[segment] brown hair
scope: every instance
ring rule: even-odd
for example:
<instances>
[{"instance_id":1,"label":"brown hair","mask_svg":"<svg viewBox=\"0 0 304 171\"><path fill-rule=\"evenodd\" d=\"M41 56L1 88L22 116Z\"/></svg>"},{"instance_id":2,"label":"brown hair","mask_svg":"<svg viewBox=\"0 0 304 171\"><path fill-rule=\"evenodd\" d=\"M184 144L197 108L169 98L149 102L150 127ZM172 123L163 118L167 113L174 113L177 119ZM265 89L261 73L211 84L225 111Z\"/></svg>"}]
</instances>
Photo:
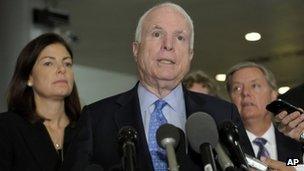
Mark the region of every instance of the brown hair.
<instances>
[{"instance_id":1,"label":"brown hair","mask_svg":"<svg viewBox=\"0 0 304 171\"><path fill-rule=\"evenodd\" d=\"M200 70L198 70L190 73L183 79L183 83L186 88L188 89L192 87L194 83L197 83L206 85L209 91L209 94L215 96L217 96L217 93L219 88L215 81L210 78L206 73Z\"/></svg>"},{"instance_id":2,"label":"brown hair","mask_svg":"<svg viewBox=\"0 0 304 171\"><path fill-rule=\"evenodd\" d=\"M27 86L27 82L29 78L30 74L37 59L42 50L49 45L53 44L58 43L64 46L73 59L73 54L70 47L64 39L58 35L54 33L47 33L43 34L29 42L22 50L17 59L17 60L13 76L9 84L7 101L8 105L8 110L16 113L32 122L43 119L36 112L36 108L33 91L31 87ZM81 111L80 102L75 81L73 85L73 90L69 96L65 97L65 111L67 115L71 122L78 120Z\"/></svg>"}]
</instances>

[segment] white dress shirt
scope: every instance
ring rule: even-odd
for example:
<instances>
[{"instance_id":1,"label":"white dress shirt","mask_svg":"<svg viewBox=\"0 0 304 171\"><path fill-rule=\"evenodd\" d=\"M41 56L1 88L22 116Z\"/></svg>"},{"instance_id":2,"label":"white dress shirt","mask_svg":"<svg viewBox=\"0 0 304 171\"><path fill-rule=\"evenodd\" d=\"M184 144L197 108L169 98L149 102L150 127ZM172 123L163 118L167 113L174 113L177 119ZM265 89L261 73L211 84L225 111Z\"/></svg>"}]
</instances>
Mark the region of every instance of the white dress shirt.
<instances>
[{"instance_id":1,"label":"white dress shirt","mask_svg":"<svg viewBox=\"0 0 304 171\"><path fill-rule=\"evenodd\" d=\"M275 136L275 129L272 123L271 124L271 125L267 131L260 137L258 137L249 131L247 129L246 131L252 146L256 157L259 149L259 147L254 143L252 142L257 138L263 138L267 140L267 144L266 142L265 147L269 153L271 159L278 160L277 150L277 146Z\"/></svg>"}]
</instances>

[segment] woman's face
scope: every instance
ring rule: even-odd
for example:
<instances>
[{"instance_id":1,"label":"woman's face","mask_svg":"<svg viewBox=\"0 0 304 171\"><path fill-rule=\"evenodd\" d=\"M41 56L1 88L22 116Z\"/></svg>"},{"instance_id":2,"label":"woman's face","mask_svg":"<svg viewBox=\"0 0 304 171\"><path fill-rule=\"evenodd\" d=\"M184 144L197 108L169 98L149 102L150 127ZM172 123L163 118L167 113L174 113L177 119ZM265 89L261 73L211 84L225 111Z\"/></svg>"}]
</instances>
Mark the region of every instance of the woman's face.
<instances>
[{"instance_id":1,"label":"woman's face","mask_svg":"<svg viewBox=\"0 0 304 171\"><path fill-rule=\"evenodd\" d=\"M28 81L28 86L32 86L35 98L35 99L39 98L56 99L60 99L62 100L72 92L74 80L74 75L72 67L73 63L71 56L67 50L63 45L59 43L54 43L56 44L51 44L47 46L42 50L37 59L34 65Z\"/></svg>"}]
</instances>

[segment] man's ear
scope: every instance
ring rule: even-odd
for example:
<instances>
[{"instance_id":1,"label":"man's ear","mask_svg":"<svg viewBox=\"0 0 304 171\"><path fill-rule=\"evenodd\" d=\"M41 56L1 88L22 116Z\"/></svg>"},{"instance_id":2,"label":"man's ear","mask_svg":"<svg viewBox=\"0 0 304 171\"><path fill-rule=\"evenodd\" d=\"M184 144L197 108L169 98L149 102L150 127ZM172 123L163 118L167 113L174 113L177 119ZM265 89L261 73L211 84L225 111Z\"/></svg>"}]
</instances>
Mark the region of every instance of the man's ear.
<instances>
[{"instance_id":1,"label":"man's ear","mask_svg":"<svg viewBox=\"0 0 304 171\"><path fill-rule=\"evenodd\" d=\"M135 62L137 62L138 53L139 49L139 45L140 46L138 42L134 42L132 43L133 55Z\"/></svg>"},{"instance_id":2,"label":"man's ear","mask_svg":"<svg viewBox=\"0 0 304 171\"><path fill-rule=\"evenodd\" d=\"M190 61L192 61L194 53L194 50L192 49L191 48L189 54L190 52Z\"/></svg>"}]
</instances>

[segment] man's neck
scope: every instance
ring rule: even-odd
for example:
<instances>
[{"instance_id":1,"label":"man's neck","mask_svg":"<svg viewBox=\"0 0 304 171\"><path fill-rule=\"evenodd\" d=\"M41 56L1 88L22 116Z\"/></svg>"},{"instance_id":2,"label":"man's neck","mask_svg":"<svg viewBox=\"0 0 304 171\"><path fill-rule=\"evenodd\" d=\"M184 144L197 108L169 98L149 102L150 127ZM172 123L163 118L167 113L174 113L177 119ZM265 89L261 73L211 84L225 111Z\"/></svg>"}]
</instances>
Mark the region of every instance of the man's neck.
<instances>
[{"instance_id":1,"label":"man's neck","mask_svg":"<svg viewBox=\"0 0 304 171\"><path fill-rule=\"evenodd\" d=\"M271 118L269 117L268 119L268 117L261 120L257 120L259 119L252 120L245 122L244 123L245 128L253 134L258 137L260 137L265 134L270 127L271 125Z\"/></svg>"},{"instance_id":2,"label":"man's neck","mask_svg":"<svg viewBox=\"0 0 304 171\"><path fill-rule=\"evenodd\" d=\"M158 84L149 84L143 81L141 81L141 84L149 91L159 98L163 98L170 94L174 88L175 88L180 84L178 83L174 83L162 82L158 82Z\"/></svg>"}]
</instances>

